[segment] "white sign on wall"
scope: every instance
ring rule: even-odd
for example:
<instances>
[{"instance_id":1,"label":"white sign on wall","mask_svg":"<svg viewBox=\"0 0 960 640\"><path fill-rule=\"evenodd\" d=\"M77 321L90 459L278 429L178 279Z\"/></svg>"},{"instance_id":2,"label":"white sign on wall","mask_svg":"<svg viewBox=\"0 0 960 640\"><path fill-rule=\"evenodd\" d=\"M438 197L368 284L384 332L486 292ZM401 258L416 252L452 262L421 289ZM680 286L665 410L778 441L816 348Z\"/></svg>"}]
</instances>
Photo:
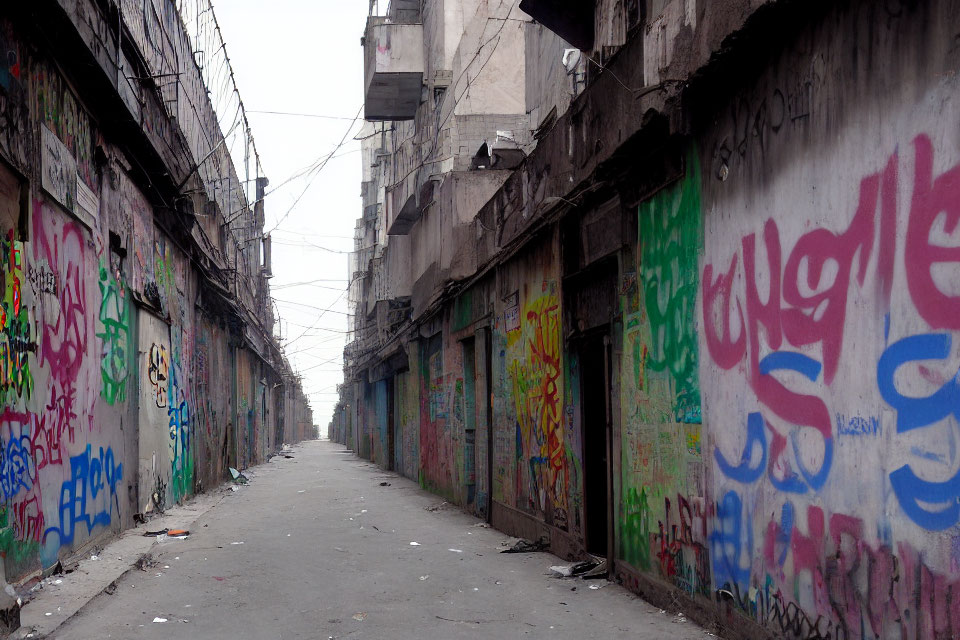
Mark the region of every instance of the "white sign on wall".
<instances>
[{"instance_id":1,"label":"white sign on wall","mask_svg":"<svg viewBox=\"0 0 960 640\"><path fill-rule=\"evenodd\" d=\"M75 160L69 150L59 139L56 134L41 124L41 150L42 188L69 212L90 228L96 228L99 212L99 197L86 184L78 174Z\"/></svg>"},{"instance_id":2,"label":"white sign on wall","mask_svg":"<svg viewBox=\"0 0 960 640\"><path fill-rule=\"evenodd\" d=\"M41 124L41 148L42 188L68 211L73 212L76 203L77 173L75 160L67 148L51 130Z\"/></svg>"},{"instance_id":3,"label":"white sign on wall","mask_svg":"<svg viewBox=\"0 0 960 640\"><path fill-rule=\"evenodd\" d=\"M82 179L78 173L76 179L76 189L77 195L74 213L85 225L92 229L96 228L97 224L100 201L98 196L90 189Z\"/></svg>"}]
</instances>

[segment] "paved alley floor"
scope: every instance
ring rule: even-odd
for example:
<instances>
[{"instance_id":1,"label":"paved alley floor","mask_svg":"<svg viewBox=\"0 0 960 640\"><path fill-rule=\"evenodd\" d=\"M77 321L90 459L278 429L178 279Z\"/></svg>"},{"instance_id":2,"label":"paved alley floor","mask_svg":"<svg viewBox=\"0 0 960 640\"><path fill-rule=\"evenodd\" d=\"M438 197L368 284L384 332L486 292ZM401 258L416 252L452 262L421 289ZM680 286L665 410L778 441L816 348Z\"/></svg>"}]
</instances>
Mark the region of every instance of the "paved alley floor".
<instances>
[{"instance_id":1,"label":"paved alley floor","mask_svg":"<svg viewBox=\"0 0 960 640\"><path fill-rule=\"evenodd\" d=\"M549 566L563 563L551 554L499 554L508 537L451 507L429 510L442 502L412 482L381 470L328 441L313 441L296 447L291 458L278 457L250 471L251 481L200 518L186 540L168 540L154 547L155 566L129 572L117 582L115 592L101 594L51 636L61 640L101 638L290 639L367 638L371 639L476 638L706 638L708 634L692 623L652 607L615 584L550 577Z\"/></svg>"}]
</instances>

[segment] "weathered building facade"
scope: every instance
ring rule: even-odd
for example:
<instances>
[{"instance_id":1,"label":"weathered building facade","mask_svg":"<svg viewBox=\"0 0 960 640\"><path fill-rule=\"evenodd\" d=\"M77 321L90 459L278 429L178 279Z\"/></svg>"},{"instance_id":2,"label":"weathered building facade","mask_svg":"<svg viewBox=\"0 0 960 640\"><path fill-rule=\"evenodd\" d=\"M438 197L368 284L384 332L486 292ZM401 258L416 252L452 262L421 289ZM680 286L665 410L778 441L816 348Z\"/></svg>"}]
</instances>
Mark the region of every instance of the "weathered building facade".
<instances>
[{"instance_id":1,"label":"weathered building facade","mask_svg":"<svg viewBox=\"0 0 960 640\"><path fill-rule=\"evenodd\" d=\"M5 3L0 13L0 253L2 268L0 462L0 551L6 583L22 583L134 523L136 517L157 512L229 477L227 466L244 467L264 460L282 444L309 437L313 428L307 400L274 339L267 275L260 257L265 179L255 174L257 202L249 201L231 160L208 89L210 67L197 66L195 33L188 33L178 2L81 1ZM218 35L212 12L203 16L205 33Z\"/></svg>"},{"instance_id":2,"label":"weathered building facade","mask_svg":"<svg viewBox=\"0 0 960 640\"><path fill-rule=\"evenodd\" d=\"M549 79L577 54L586 60L552 118L546 90L526 156L485 202L440 204L440 216L459 221L460 230L436 240L440 251L459 258L462 269L429 284L403 324L357 309L358 321L385 334L380 352L348 347L347 378L330 435L515 535L548 538L555 553L574 556L586 551L607 557L617 578L655 603L671 604L733 636L820 638L951 638L960 635L960 461L957 451L960 366L960 183L958 3L953 1L837 2L670 0L552 2L524 0L527 39L526 86L551 86L571 78ZM575 45L576 54L530 45L544 25Z\"/></svg>"}]
</instances>

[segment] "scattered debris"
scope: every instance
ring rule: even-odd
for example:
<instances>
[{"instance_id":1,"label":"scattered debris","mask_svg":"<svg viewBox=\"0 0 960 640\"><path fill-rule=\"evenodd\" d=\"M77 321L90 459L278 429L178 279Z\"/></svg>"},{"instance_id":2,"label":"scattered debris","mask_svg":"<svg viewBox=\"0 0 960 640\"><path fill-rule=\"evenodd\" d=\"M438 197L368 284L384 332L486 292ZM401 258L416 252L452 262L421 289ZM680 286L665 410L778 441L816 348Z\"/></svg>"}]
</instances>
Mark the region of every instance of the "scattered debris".
<instances>
[{"instance_id":1,"label":"scattered debris","mask_svg":"<svg viewBox=\"0 0 960 640\"><path fill-rule=\"evenodd\" d=\"M166 533L168 537L180 538L185 538L190 534L189 530L177 529L173 530L170 530Z\"/></svg>"},{"instance_id":2,"label":"scattered debris","mask_svg":"<svg viewBox=\"0 0 960 640\"><path fill-rule=\"evenodd\" d=\"M411 541L409 544L411 546L421 546L420 543Z\"/></svg>"},{"instance_id":3,"label":"scattered debris","mask_svg":"<svg viewBox=\"0 0 960 640\"><path fill-rule=\"evenodd\" d=\"M226 581L224 580L227 578L220 576L212 576L213 578L214 579L220 582Z\"/></svg>"},{"instance_id":4,"label":"scattered debris","mask_svg":"<svg viewBox=\"0 0 960 640\"><path fill-rule=\"evenodd\" d=\"M362 621L365 619L366 615L365 613L361 612L358 613L352 616L353 619L357 621Z\"/></svg>"},{"instance_id":5,"label":"scattered debris","mask_svg":"<svg viewBox=\"0 0 960 640\"><path fill-rule=\"evenodd\" d=\"M244 541L235 541L230 543L232 545L243 545L244 543Z\"/></svg>"},{"instance_id":6,"label":"scattered debris","mask_svg":"<svg viewBox=\"0 0 960 640\"><path fill-rule=\"evenodd\" d=\"M605 558L603 559L593 556L594 567L584 572L581 577L585 580L590 579L602 579L608 576L607 562Z\"/></svg>"},{"instance_id":7,"label":"scattered debris","mask_svg":"<svg viewBox=\"0 0 960 640\"><path fill-rule=\"evenodd\" d=\"M501 551L501 553L527 553L544 551L548 546L548 545L545 539L541 538L535 542L529 541L531 540L522 539L509 548Z\"/></svg>"},{"instance_id":8,"label":"scattered debris","mask_svg":"<svg viewBox=\"0 0 960 640\"><path fill-rule=\"evenodd\" d=\"M161 530L151 531L145 531L143 534L144 537L155 537L169 533L169 529L165 528Z\"/></svg>"},{"instance_id":9,"label":"scattered debris","mask_svg":"<svg viewBox=\"0 0 960 640\"><path fill-rule=\"evenodd\" d=\"M429 575L423 575L419 577L420 582L421 581L426 581L429 577Z\"/></svg>"},{"instance_id":10,"label":"scattered debris","mask_svg":"<svg viewBox=\"0 0 960 640\"><path fill-rule=\"evenodd\" d=\"M108 595L114 595L117 589L117 585L116 581L112 581L103 591Z\"/></svg>"},{"instance_id":11,"label":"scattered debris","mask_svg":"<svg viewBox=\"0 0 960 640\"><path fill-rule=\"evenodd\" d=\"M249 478L239 471L233 467L229 467L229 471L234 481L239 484L248 484Z\"/></svg>"},{"instance_id":12,"label":"scattered debris","mask_svg":"<svg viewBox=\"0 0 960 640\"><path fill-rule=\"evenodd\" d=\"M284 454L283 457L289 459L291 459L295 457L291 455L288 455Z\"/></svg>"},{"instance_id":13,"label":"scattered debris","mask_svg":"<svg viewBox=\"0 0 960 640\"><path fill-rule=\"evenodd\" d=\"M160 617L156 617L153 619L153 623L165 623L169 621L165 618Z\"/></svg>"},{"instance_id":14,"label":"scattered debris","mask_svg":"<svg viewBox=\"0 0 960 640\"><path fill-rule=\"evenodd\" d=\"M94 554L90 556L90 560L93 561L97 561L99 560L99 556Z\"/></svg>"},{"instance_id":15,"label":"scattered debris","mask_svg":"<svg viewBox=\"0 0 960 640\"><path fill-rule=\"evenodd\" d=\"M491 528L490 524L486 522L479 522L471 526L478 528Z\"/></svg>"},{"instance_id":16,"label":"scattered debris","mask_svg":"<svg viewBox=\"0 0 960 640\"><path fill-rule=\"evenodd\" d=\"M232 492L236 492L239 491L239 487L235 485L234 485L230 487L230 488Z\"/></svg>"},{"instance_id":17,"label":"scattered debris","mask_svg":"<svg viewBox=\"0 0 960 640\"><path fill-rule=\"evenodd\" d=\"M551 566L550 570L562 577L569 577L580 576L584 579L597 578L603 578L607 576L606 565L606 560L591 555L591 559L569 565L559 565Z\"/></svg>"},{"instance_id":18,"label":"scattered debris","mask_svg":"<svg viewBox=\"0 0 960 640\"><path fill-rule=\"evenodd\" d=\"M306 490L298 490L297 493L305 493Z\"/></svg>"},{"instance_id":19,"label":"scattered debris","mask_svg":"<svg viewBox=\"0 0 960 640\"><path fill-rule=\"evenodd\" d=\"M449 548L448 551L456 553L463 553L463 551L461 549Z\"/></svg>"},{"instance_id":20,"label":"scattered debris","mask_svg":"<svg viewBox=\"0 0 960 640\"><path fill-rule=\"evenodd\" d=\"M442 501L423 508L427 511L434 512L444 510L450 504L446 501Z\"/></svg>"},{"instance_id":21,"label":"scattered debris","mask_svg":"<svg viewBox=\"0 0 960 640\"><path fill-rule=\"evenodd\" d=\"M391 483L385 481L380 483L380 486L391 486Z\"/></svg>"},{"instance_id":22,"label":"scattered debris","mask_svg":"<svg viewBox=\"0 0 960 640\"><path fill-rule=\"evenodd\" d=\"M153 559L151 554L144 554L135 562L134 566L138 569L142 571L146 571L157 564Z\"/></svg>"},{"instance_id":23,"label":"scattered debris","mask_svg":"<svg viewBox=\"0 0 960 640\"><path fill-rule=\"evenodd\" d=\"M676 616L672 622L677 623L685 623L687 622L687 618L685 616L682 612L678 612L677 616Z\"/></svg>"}]
</instances>

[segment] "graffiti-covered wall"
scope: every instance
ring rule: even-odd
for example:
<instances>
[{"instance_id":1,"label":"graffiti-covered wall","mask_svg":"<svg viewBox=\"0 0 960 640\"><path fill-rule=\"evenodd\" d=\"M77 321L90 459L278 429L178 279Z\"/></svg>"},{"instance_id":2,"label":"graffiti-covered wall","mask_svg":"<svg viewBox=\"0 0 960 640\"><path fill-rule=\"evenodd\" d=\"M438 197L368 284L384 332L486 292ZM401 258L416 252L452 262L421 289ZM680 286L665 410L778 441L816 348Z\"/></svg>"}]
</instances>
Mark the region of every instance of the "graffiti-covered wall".
<instances>
[{"instance_id":1,"label":"graffiti-covered wall","mask_svg":"<svg viewBox=\"0 0 960 640\"><path fill-rule=\"evenodd\" d=\"M445 283L428 312L411 323L420 392L398 382L401 416L415 398L419 410L418 469L422 485L468 507L471 479L480 487L489 473L491 504L538 525L523 531L574 540L557 547L575 554L592 534L583 519L605 516L583 503L610 499L616 576L667 603L686 602L733 633L799 638L960 638L960 345L960 52L955 31L960 2L763 3L734 39L726 39L727 17L749 10L712 1L666 2L660 22L677 28L676 43L657 28L638 35L653 64L692 64L696 51L717 53L677 85L677 94L650 109L630 140L604 137L634 125L617 119L626 82L600 73L564 119L480 211L473 227L487 261L469 283ZM485 406L476 395L486 375L473 322L490 330L489 438L482 436ZM630 44L611 65L625 76L631 71ZM493 278L495 292L470 293L478 278ZM587 159L605 149L612 154L595 167ZM619 297L608 315L604 294Z\"/></svg>"},{"instance_id":2,"label":"graffiti-covered wall","mask_svg":"<svg viewBox=\"0 0 960 640\"><path fill-rule=\"evenodd\" d=\"M569 509L570 452L566 446L565 427L564 345L563 340L559 257L548 242L543 242L523 257L506 266L498 276L499 300L495 303L498 311L492 333L493 409L493 500L532 515L562 530L568 529Z\"/></svg>"},{"instance_id":3,"label":"graffiti-covered wall","mask_svg":"<svg viewBox=\"0 0 960 640\"><path fill-rule=\"evenodd\" d=\"M0 46L5 64L0 67L0 389L0 577L9 582L25 580L136 522L134 516L156 513L224 480L228 464L241 467L263 461L280 444L270 407L285 394L270 366L244 342L242 319L226 299L222 284L201 286L210 273L199 270L190 225L191 202L175 210L142 168L156 159L130 157L132 140L112 141L98 123L113 116L91 111L81 97L85 79L66 77L51 54L32 43L31 27L6 16L0 16Z\"/></svg>"},{"instance_id":4,"label":"graffiti-covered wall","mask_svg":"<svg viewBox=\"0 0 960 640\"><path fill-rule=\"evenodd\" d=\"M803 34L774 65L717 111L725 116L702 139L704 242L701 277L700 368L705 417L710 425L712 482L708 492L717 510L709 533L714 587L726 590L748 615L777 630L799 629L807 637L953 637L960 633L953 593L960 576L960 459L957 454L960 299L960 226L960 155L957 144L958 55L952 34L956 5L935 3L892 14L878 6L858 6ZM869 53L865 59L849 56L850 41Z\"/></svg>"},{"instance_id":5,"label":"graffiti-covered wall","mask_svg":"<svg viewBox=\"0 0 960 640\"><path fill-rule=\"evenodd\" d=\"M640 205L638 213L638 237L635 262L627 273L622 304L625 319L620 377L621 407L621 498L619 529L619 557L640 570L652 571L692 594L710 594L709 565L706 542L702 416L698 366L699 352L695 313L698 288L698 258L702 250L700 176L697 156L690 154L685 177Z\"/></svg>"}]
</instances>

